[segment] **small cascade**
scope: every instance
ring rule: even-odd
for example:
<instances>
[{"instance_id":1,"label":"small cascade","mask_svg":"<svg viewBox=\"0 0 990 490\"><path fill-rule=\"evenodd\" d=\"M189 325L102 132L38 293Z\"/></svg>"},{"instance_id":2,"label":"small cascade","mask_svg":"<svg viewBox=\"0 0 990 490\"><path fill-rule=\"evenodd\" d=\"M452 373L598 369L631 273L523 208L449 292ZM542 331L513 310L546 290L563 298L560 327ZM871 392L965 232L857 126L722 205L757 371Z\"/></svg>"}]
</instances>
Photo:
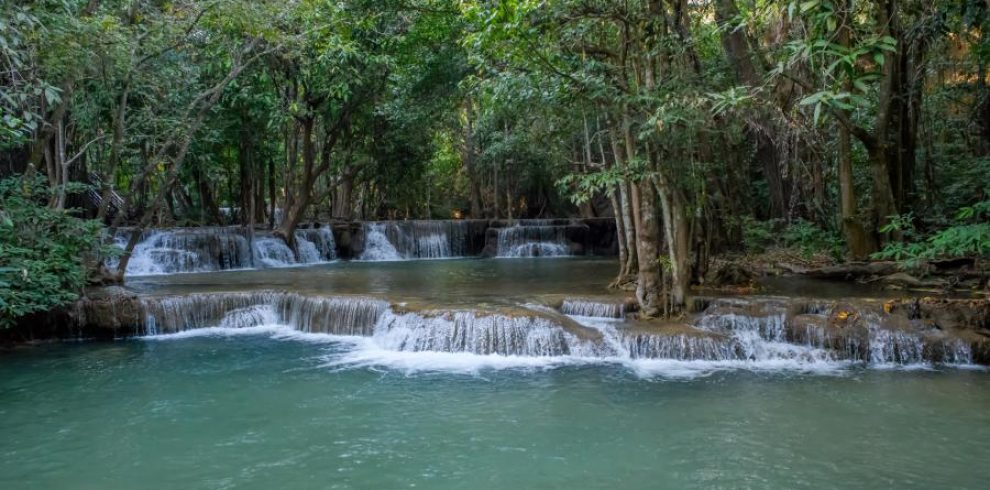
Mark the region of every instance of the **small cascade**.
<instances>
[{"instance_id":1,"label":"small cascade","mask_svg":"<svg viewBox=\"0 0 990 490\"><path fill-rule=\"evenodd\" d=\"M512 226L498 229L497 242L497 256L514 258L525 257L551 257L573 255L574 239L586 233L588 227L581 225L559 224L554 220L519 220Z\"/></svg>"},{"instance_id":2,"label":"small cascade","mask_svg":"<svg viewBox=\"0 0 990 490\"><path fill-rule=\"evenodd\" d=\"M906 332L882 329L870 324L869 334L868 362L875 364L918 364L925 361L924 350L925 352L923 336Z\"/></svg>"},{"instance_id":3,"label":"small cascade","mask_svg":"<svg viewBox=\"0 0 990 490\"><path fill-rule=\"evenodd\" d=\"M312 263L329 261L337 259L336 248L336 244L332 230L326 226L321 227L296 230L295 234L300 254L300 262L307 263Z\"/></svg>"},{"instance_id":4,"label":"small cascade","mask_svg":"<svg viewBox=\"0 0 990 490\"><path fill-rule=\"evenodd\" d=\"M969 365L974 363L972 344L959 339L942 339L937 341L930 341L926 343L925 359L936 361L946 364Z\"/></svg>"},{"instance_id":5,"label":"small cascade","mask_svg":"<svg viewBox=\"0 0 990 490\"><path fill-rule=\"evenodd\" d=\"M218 327L238 328L258 326L262 324L277 325L288 325L301 332L340 335L371 335L380 315L389 307L386 302L372 298L358 297L310 297L297 294L265 291L245 293L209 293L159 298L144 298L142 304L144 311L144 335L155 335L176 333L199 328ZM273 316L266 316L270 311Z\"/></svg>"},{"instance_id":6,"label":"small cascade","mask_svg":"<svg viewBox=\"0 0 990 490\"><path fill-rule=\"evenodd\" d=\"M377 328L374 336L377 343L388 350L415 352L462 352L487 355L492 354L520 356L543 356L586 355L593 351L591 347L564 330L551 320L537 316L512 316L497 314L480 315L469 311L457 311L428 316L411 313L398 315L387 312L384 320Z\"/></svg>"},{"instance_id":7,"label":"small cascade","mask_svg":"<svg viewBox=\"0 0 990 490\"><path fill-rule=\"evenodd\" d=\"M332 232L328 227L296 230L295 235L299 252L299 259L283 241L266 233L253 233L241 227L204 227L145 231L135 247L125 274L133 276L199 272L208 272L259 267L279 267L304 263L320 263L336 259L335 243ZM129 231L123 231L114 240L121 249L125 246L129 237Z\"/></svg>"},{"instance_id":8,"label":"small cascade","mask_svg":"<svg viewBox=\"0 0 990 490\"><path fill-rule=\"evenodd\" d=\"M134 249L127 266L126 275L149 275L185 272L208 272L252 267L253 263L249 239L243 229L214 227L165 230L149 230L144 232ZM117 245L123 249L131 233L124 230L116 238Z\"/></svg>"},{"instance_id":9,"label":"small cascade","mask_svg":"<svg viewBox=\"0 0 990 490\"><path fill-rule=\"evenodd\" d=\"M625 303L621 302L612 302L598 301L590 299L569 298L562 301L560 312L566 315L603 318L614 318L618 319L625 317Z\"/></svg>"},{"instance_id":10,"label":"small cascade","mask_svg":"<svg viewBox=\"0 0 990 490\"><path fill-rule=\"evenodd\" d=\"M438 259L468 256L468 223L464 221L436 220L411 220L407 221L389 221L364 223L365 246L360 260L377 261L416 259Z\"/></svg>"},{"instance_id":11,"label":"small cascade","mask_svg":"<svg viewBox=\"0 0 990 490\"><path fill-rule=\"evenodd\" d=\"M270 236L256 238L253 244L253 254L255 262L259 267L284 267L295 263L295 256L291 250L282 239Z\"/></svg>"},{"instance_id":12,"label":"small cascade","mask_svg":"<svg viewBox=\"0 0 990 490\"><path fill-rule=\"evenodd\" d=\"M386 230L387 224L381 223L371 223L365 224L364 231L365 241L364 250L359 260L374 261L387 261L400 260L403 258L399 253L386 234Z\"/></svg>"},{"instance_id":13,"label":"small cascade","mask_svg":"<svg viewBox=\"0 0 990 490\"><path fill-rule=\"evenodd\" d=\"M869 339L866 332L853 331L849 332L843 332L837 329L827 327L828 318L823 315L813 314L804 314L791 320L789 336L791 342L803 345L808 349L821 350L828 354L829 359L838 360L867 360L867 350L863 346L868 344Z\"/></svg>"},{"instance_id":14,"label":"small cascade","mask_svg":"<svg viewBox=\"0 0 990 490\"><path fill-rule=\"evenodd\" d=\"M737 344L728 339L705 336L679 334L669 335L659 335L639 333L622 335L622 343L630 358L635 359L670 359L683 361L690 360L727 361L745 359Z\"/></svg>"},{"instance_id":15,"label":"small cascade","mask_svg":"<svg viewBox=\"0 0 990 490\"><path fill-rule=\"evenodd\" d=\"M282 239L271 236L260 236L255 239L253 249L255 261L261 267L283 267L301 264L313 264L326 262L336 259L335 243L332 232L326 227L303 229L296 230L294 234L299 259Z\"/></svg>"}]
</instances>

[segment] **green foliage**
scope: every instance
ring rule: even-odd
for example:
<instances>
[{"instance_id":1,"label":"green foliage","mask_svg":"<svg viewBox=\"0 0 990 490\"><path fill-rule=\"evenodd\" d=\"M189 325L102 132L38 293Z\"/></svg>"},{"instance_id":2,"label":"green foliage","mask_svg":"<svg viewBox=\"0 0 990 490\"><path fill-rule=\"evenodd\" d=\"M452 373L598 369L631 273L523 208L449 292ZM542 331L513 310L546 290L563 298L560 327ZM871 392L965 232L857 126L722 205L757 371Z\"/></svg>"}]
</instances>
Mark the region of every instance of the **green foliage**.
<instances>
[{"instance_id":1,"label":"green foliage","mask_svg":"<svg viewBox=\"0 0 990 490\"><path fill-rule=\"evenodd\" d=\"M51 196L44 179L11 178L0 181L0 328L10 327L19 317L69 303L77 299L87 279L87 263L92 263L101 254L110 253L101 244L101 226L99 222L77 218L66 212L53 210L45 205Z\"/></svg>"},{"instance_id":2,"label":"green foliage","mask_svg":"<svg viewBox=\"0 0 990 490\"><path fill-rule=\"evenodd\" d=\"M873 255L873 259L901 261L905 266L914 266L926 260L948 259L966 257L990 257L990 198L972 205L960 208L956 213L952 224L925 236L915 229L913 216L909 214L890 217L890 222L880 230L885 233L897 231L903 235L903 240L888 243L882 250Z\"/></svg>"},{"instance_id":3,"label":"green foliage","mask_svg":"<svg viewBox=\"0 0 990 490\"><path fill-rule=\"evenodd\" d=\"M60 100L59 89L38 78L32 65L32 58L38 55L36 46L32 46L30 40L35 32L44 30L40 20L27 7L12 2L0 7L0 150L22 143L34 131L39 127L41 116L34 108L42 101L54 105Z\"/></svg>"},{"instance_id":4,"label":"green foliage","mask_svg":"<svg viewBox=\"0 0 990 490\"><path fill-rule=\"evenodd\" d=\"M779 220L760 221L746 215L742 220L743 245L746 251L760 253L772 248L779 248L793 250L806 257L810 257L817 254L823 254L835 257L841 256L842 250L842 240L835 233L824 230L810 221L798 219L786 224Z\"/></svg>"},{"instance_id":5,"label":"green foliage","mask_svg":"<svg viewBox=\"0 0 990 490\"><path fill-rule=\"evenodd\" d=\"M751 216L744 216L741 221L744 248L748 251L758 253L763 252L768 248L775 244L775 238L776 234L774 229L776 224L776 220L759 221Z\"/></svg>"},{"instance_id":6,"label":"green foliage","mask_svg":"<svg viewBox=\"0 0 990 490\"><path fill-rule=\"evenodd\" d=\"M781 240L785 247L796 249L805 257L820 253L838 257L842 254L842 241L836 234L822 229L810 221L799 219L786 226L781 234Z\"/></svg>"}]
</instances>

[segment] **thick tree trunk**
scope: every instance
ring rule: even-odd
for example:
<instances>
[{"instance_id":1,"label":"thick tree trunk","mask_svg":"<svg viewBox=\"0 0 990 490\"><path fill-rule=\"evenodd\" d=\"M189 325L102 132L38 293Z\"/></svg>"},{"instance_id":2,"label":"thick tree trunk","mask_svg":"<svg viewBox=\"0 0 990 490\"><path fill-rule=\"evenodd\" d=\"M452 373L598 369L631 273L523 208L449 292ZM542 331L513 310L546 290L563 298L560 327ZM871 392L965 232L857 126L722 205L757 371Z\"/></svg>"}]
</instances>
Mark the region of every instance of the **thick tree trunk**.
<instances>
[{"instance_id":1,"label":"thick tree trunk","mask_svg":"<svg viewBox=\"0 0 990 490\"><path fill-rule=\"evenodd\" d=\"M352 198L353 192L354 176L349 166L342 173L339 181L336 186L334 200L332 206L333 209L332 214L335 219L350 220L352 216Z\"/></svg>"},{"instance_id":2,"label":"thick tree trunk","mask_svg":"<svg viewBox=\"0 0 990 490\"><path fill-rule=\"evenodd\" d=\"M676 189L672 188L666 178L661 174L657 182L657 188L660 198L668 252L671 282L670 299L670 309L668 313L673 314L680 312L686 304L690 288L691 279L690 220L685 204Z\"/></svg>"},{"instance_id":3,"label":"thick tree trunk","mask_svg":"<svg viewBox=\"0 0 990 490\"><path fill-rule=\"evenodd\" d=\"M838 156L838 175L840 195L840 218L845 239L851 257L858 260L865 258L876 249L871 236L866 231L859 217L857 199L854 185L851 152L851 144L849 132L845 127L839 127Z\"/></svg>"},{"instance_id":4,"label":"thick tree trunk","mask_svg":"<svg viewBox=\"0 0 990 490\"><path fill-rule=\"evenodd\" d=\"M662 281L660 264L658 260L659 254L658 242L660 234L657 212L656 193L653 183L648 180L643 180L639 184L641 200L640 205L641 225L637 230L637 236L636 245L640 259L639 264L636 294L642 316L655 317L661 313L660 300Z\"/></svg>"},{"instance_id":5,"label":"thick tree trunk","mask_svg":"<svg viewBox=\"0 0 990 490\"><path fill-rule=\"evenodd\" d=\"M292 185L286 186L293 191L288 194L282 222L275 231L274 234L279 237L297 254L295 238L295 231L301 221L312 198L312 189L315 184L315 177L314 173L316 154L314 137L315 117L307 116L300 120L301 126L302 170L297 188ZM290 179L287 184L294 184L294 179Z\"/></svg>"},{"instance_id":6,"label":"thick tree trunk","mask_svg":"<svg viewBox=\"0 0 990 490\"><path fill-rule=\"evenodd\" d=\"M840 123L839 127L838 152L838 176L840 196L840 221L850 257L856 260L864 259L876 249L874 237L868 233L859 216L858 204L854 182L852 159L851 139L849 129ZM848 46L850 39L850 29L847 23L843 22L844 28L839 32L838 42L843 46ZM845 4L844 12L849 7ZM850 88L847 82L846 89Z\"/></svg>"}]
</instances>

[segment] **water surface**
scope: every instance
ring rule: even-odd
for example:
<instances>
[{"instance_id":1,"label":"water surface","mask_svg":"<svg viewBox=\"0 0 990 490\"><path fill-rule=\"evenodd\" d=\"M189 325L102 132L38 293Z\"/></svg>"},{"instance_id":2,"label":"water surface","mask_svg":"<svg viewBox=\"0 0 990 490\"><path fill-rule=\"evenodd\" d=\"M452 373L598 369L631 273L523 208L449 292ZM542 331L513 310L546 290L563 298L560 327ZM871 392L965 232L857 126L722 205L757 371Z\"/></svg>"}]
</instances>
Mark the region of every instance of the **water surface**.
<instances>
[{"instance_id":1,"label":"water surface","mask_svg":"<svg viewBox=\"0 0 990 490\"><path fill-rule=\"evenodd\" d=\"M606 288L617 272L617 261L613 258L538 258L534 259L479 259L417 260L386 262L338 262L316 266L259 270L230 271L214 273L140 277L128 280L127 286L139 292L157 294L179 294L214 291L245 291L261 289L284 290L312 294L356 294L382 296L394 301L417 300L449 305L474 305L480 303L513 304L530 301L535 297L548 294L587 295L610 295L619 294Z\"/></svg>"},{"instance_id":2,"label":"water surface","mask_svg":"<svg viewBox=\"0 0 990 490\"><path fill-rule=\"evenodd\" d=\"M990 469L990 378L985 372L961 370L869 370L853 368L829 375L737 370L684 379L642 374L606 364L537 368L450 370L365 367L345 362L350 345L330 339L274 339L266 335L228 335L92 344L62 344L24 350L0 358L0 488L187 489L254 488L491 488L686 488L986 488Z\"/></svg>"}]
</instances>

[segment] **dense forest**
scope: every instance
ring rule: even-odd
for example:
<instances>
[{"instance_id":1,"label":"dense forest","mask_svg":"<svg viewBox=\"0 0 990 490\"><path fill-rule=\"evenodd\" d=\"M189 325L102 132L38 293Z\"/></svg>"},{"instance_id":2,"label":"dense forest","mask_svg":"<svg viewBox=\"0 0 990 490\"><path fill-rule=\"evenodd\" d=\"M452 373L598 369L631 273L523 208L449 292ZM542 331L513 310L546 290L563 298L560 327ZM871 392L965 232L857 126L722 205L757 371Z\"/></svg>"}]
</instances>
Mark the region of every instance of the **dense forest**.
<instances>
[{"instance_id":1,"label":"dense forest","mask_svg":"<svg viewBox=\"0 0 990 490\"><path fill-rule=\"evenodd\" d=\"M676 314L719 256L785 249L836 260L891 260L909 268L935 260L985 258L990 251L990 79L990 0L563 0L557 1L327 0L36 0L1 4L0 22L0 324L73 300L88 282L120 279L143 228L220 225L272 228L292 248L296 226L319 220L613 217L618 231L620 269L613 286L634 288L644 316ZM131 238L121 253L109 239L122 228Z\"/></svg>"}]
</instances>

